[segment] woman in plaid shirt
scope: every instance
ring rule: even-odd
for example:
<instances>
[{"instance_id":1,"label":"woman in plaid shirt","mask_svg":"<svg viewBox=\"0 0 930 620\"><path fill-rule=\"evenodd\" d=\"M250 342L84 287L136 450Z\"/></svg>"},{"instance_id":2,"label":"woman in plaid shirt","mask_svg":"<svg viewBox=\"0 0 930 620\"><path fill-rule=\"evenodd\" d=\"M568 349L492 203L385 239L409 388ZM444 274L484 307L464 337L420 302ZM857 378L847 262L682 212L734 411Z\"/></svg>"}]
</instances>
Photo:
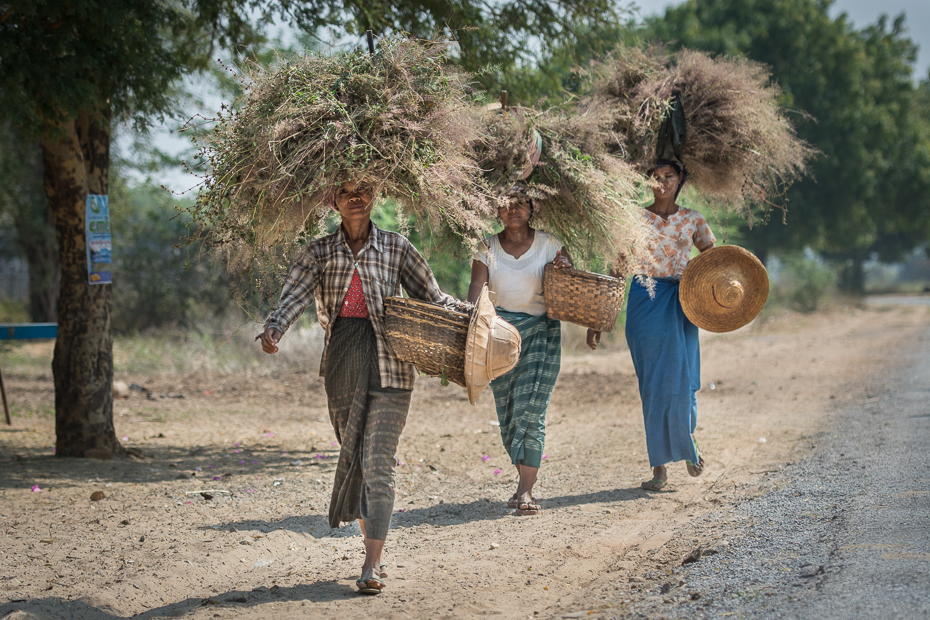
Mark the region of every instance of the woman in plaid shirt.
<instances>
[{"instance_id":1,"label":"woman in plaid shirt","mask_svg":"<svg viewBox=\"0 0 930 620\"><path fill-rule=\"evenodd\" d=\"M285 282L278 309L271 314L260 337L265 353L276 353L277 343L288 328L315 299L319 320L326 333L320 373L324 377L330 416L341 447L329 512L331 527L357 519L363 531L366 556L357 585L360 593L377 594L385 587L381 555L393 512L395 453L408 413L415 374L413 366L398 360L386 338L384 326L384 298L399 295L401 287L413 298L448 305L462 304L441 291L428 264L409 241L398 233L380 230L370 219L375 191L348 181L336 189L334 207L343 219L337 232L314 241L295 261Z\"/></svg>"}]
</instances>

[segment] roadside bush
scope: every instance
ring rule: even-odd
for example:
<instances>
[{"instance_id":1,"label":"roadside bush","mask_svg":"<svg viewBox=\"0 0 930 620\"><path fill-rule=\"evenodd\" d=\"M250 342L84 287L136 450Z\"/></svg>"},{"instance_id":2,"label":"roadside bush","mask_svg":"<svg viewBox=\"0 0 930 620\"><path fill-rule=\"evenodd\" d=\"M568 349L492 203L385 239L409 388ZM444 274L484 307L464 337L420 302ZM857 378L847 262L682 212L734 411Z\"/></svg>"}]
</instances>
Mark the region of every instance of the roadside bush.
<instances>
[{"instance_id":1,"label":"roadside bush","mask_svg":"<svg viewBox=\"0 0 930 620\"><path fill-rule=\"evenodd\" d=\"M802 253L797 253L783 257L784 273L783 281L778 288L780 297L793 309L802 312L814 312L825 299L829 295L834 291L837 279L836 272L817 258L808 256Z\"/></svg>"}]
</instances>

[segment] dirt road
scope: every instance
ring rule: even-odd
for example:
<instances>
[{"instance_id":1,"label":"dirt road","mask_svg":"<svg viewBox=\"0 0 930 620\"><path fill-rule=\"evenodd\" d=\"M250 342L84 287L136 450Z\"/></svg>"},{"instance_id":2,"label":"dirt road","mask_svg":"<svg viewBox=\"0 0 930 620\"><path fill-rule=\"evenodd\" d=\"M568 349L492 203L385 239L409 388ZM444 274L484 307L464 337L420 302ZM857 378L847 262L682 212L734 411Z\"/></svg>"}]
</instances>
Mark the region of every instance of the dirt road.
<instances>
[{"instance_id":1,"label":"dirt road","mask_svg":"<svg viewBox=\"0 0 930 620\"><path fill-rule=\"evenodd\" d=\"M699 395L698 437L709 464L704 477L688 478L682 463L672 467L669 491L651 495L638 488L649 475L638 393L628 352L621 350L566 356L549 412L547 453L537 489L544 511L537 517L514 517L504 504L515 486L513 470L501 446L489 391L471 408L461 388L420 378L400 450L397 509L387 547L388 589L379 597L358 597L353 586L363 554L357 525L330 531L325 518L336 454L321 382L315 370L278 376L218 375L118 376L148 387L153 399L137 394L116 403L116 427L126 443L151 456L139 461L58 460L52 457L53 420L46 415L15 419L15 429L0 431L0 616L22 609L12 617L367 618L460 618L492 615L499 618L624 617L634 602L658 595L657 588L678 578L682 559L695 547L722 547L742 530L737 522L727 529L697 525L777 486L782 468L815 449L810 440L845 403L866 401L883 382L882 365L930 325L930 308L876 307L807 316L781 314L727 336L702 333L703 389ZM14 375L6 377L11 399L38 405L53 401L49 377ZM673 606L698 605L678 589L664 598ZM93 492L102 491L107 498L91 502Z\"/></svg>"}]
</instances>

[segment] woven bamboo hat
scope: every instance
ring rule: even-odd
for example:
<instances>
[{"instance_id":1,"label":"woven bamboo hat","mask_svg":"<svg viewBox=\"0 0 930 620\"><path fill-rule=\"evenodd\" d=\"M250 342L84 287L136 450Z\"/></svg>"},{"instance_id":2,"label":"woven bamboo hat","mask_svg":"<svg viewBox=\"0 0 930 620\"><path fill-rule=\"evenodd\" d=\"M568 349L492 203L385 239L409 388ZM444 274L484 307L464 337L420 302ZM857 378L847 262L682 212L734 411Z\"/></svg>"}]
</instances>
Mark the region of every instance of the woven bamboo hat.
<instances>
[{"instance_id":1,"label":"woven bamboo hat","mask_svg":"<svg viewBox=\"0 0 930 620\"><path fill-rule=\"evenodd\" d=\"M514 368L519 360L522 342L519 332L515 327L497 315L486 283L485 283L473 313L466 339L464 373L469 400L473 406L483 389L493 380Z\"/></svg>"},{"instance_id":2,"label":"woven bamboo hat","mask_svg":"<svg viewBox=\"0 0 930 620\"><path fill-rule=\"evenodd\" d=\"M712 248L695 257L686 267L679 289L679 297L686 316L697 326L710 332L726 332L735 330L751 322L759 313L765 304L769 290L769 279L764 266L753 254L740 247L731 245Z\"/></svg>"}]
</instances>

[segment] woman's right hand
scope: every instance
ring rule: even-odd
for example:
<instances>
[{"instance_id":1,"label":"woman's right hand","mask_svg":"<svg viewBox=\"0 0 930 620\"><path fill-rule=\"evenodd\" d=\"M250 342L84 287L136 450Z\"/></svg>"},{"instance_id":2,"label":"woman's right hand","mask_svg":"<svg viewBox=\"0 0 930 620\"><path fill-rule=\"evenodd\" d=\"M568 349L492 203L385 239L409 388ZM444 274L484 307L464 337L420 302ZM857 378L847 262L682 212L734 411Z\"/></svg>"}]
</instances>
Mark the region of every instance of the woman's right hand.
<instances>
[{"instance_id":1,"label":"woman's right hand","mask_svg":"<svg viewBox=\"0 0 930 620\"><path fill-rule=\"evenodd\" d=\"M265 331L256 338L262 341L261 342L263 351L268 354L275 354L278 350L277 344L282 336L281 332L273 328L268 327L264 330Z\"/></svg>"},{"instance_id":2,"label":"woman's right hand","mask_svg":"<svg viewBox=\"0 0 930 620\"><path fill-rule=\"evenodd\" d=\"M600 341L601 333L602 332L591 329L587 329L587 334L586 343L592 350L596 350L597 347Z\"/></svg>"}]
</instances>

